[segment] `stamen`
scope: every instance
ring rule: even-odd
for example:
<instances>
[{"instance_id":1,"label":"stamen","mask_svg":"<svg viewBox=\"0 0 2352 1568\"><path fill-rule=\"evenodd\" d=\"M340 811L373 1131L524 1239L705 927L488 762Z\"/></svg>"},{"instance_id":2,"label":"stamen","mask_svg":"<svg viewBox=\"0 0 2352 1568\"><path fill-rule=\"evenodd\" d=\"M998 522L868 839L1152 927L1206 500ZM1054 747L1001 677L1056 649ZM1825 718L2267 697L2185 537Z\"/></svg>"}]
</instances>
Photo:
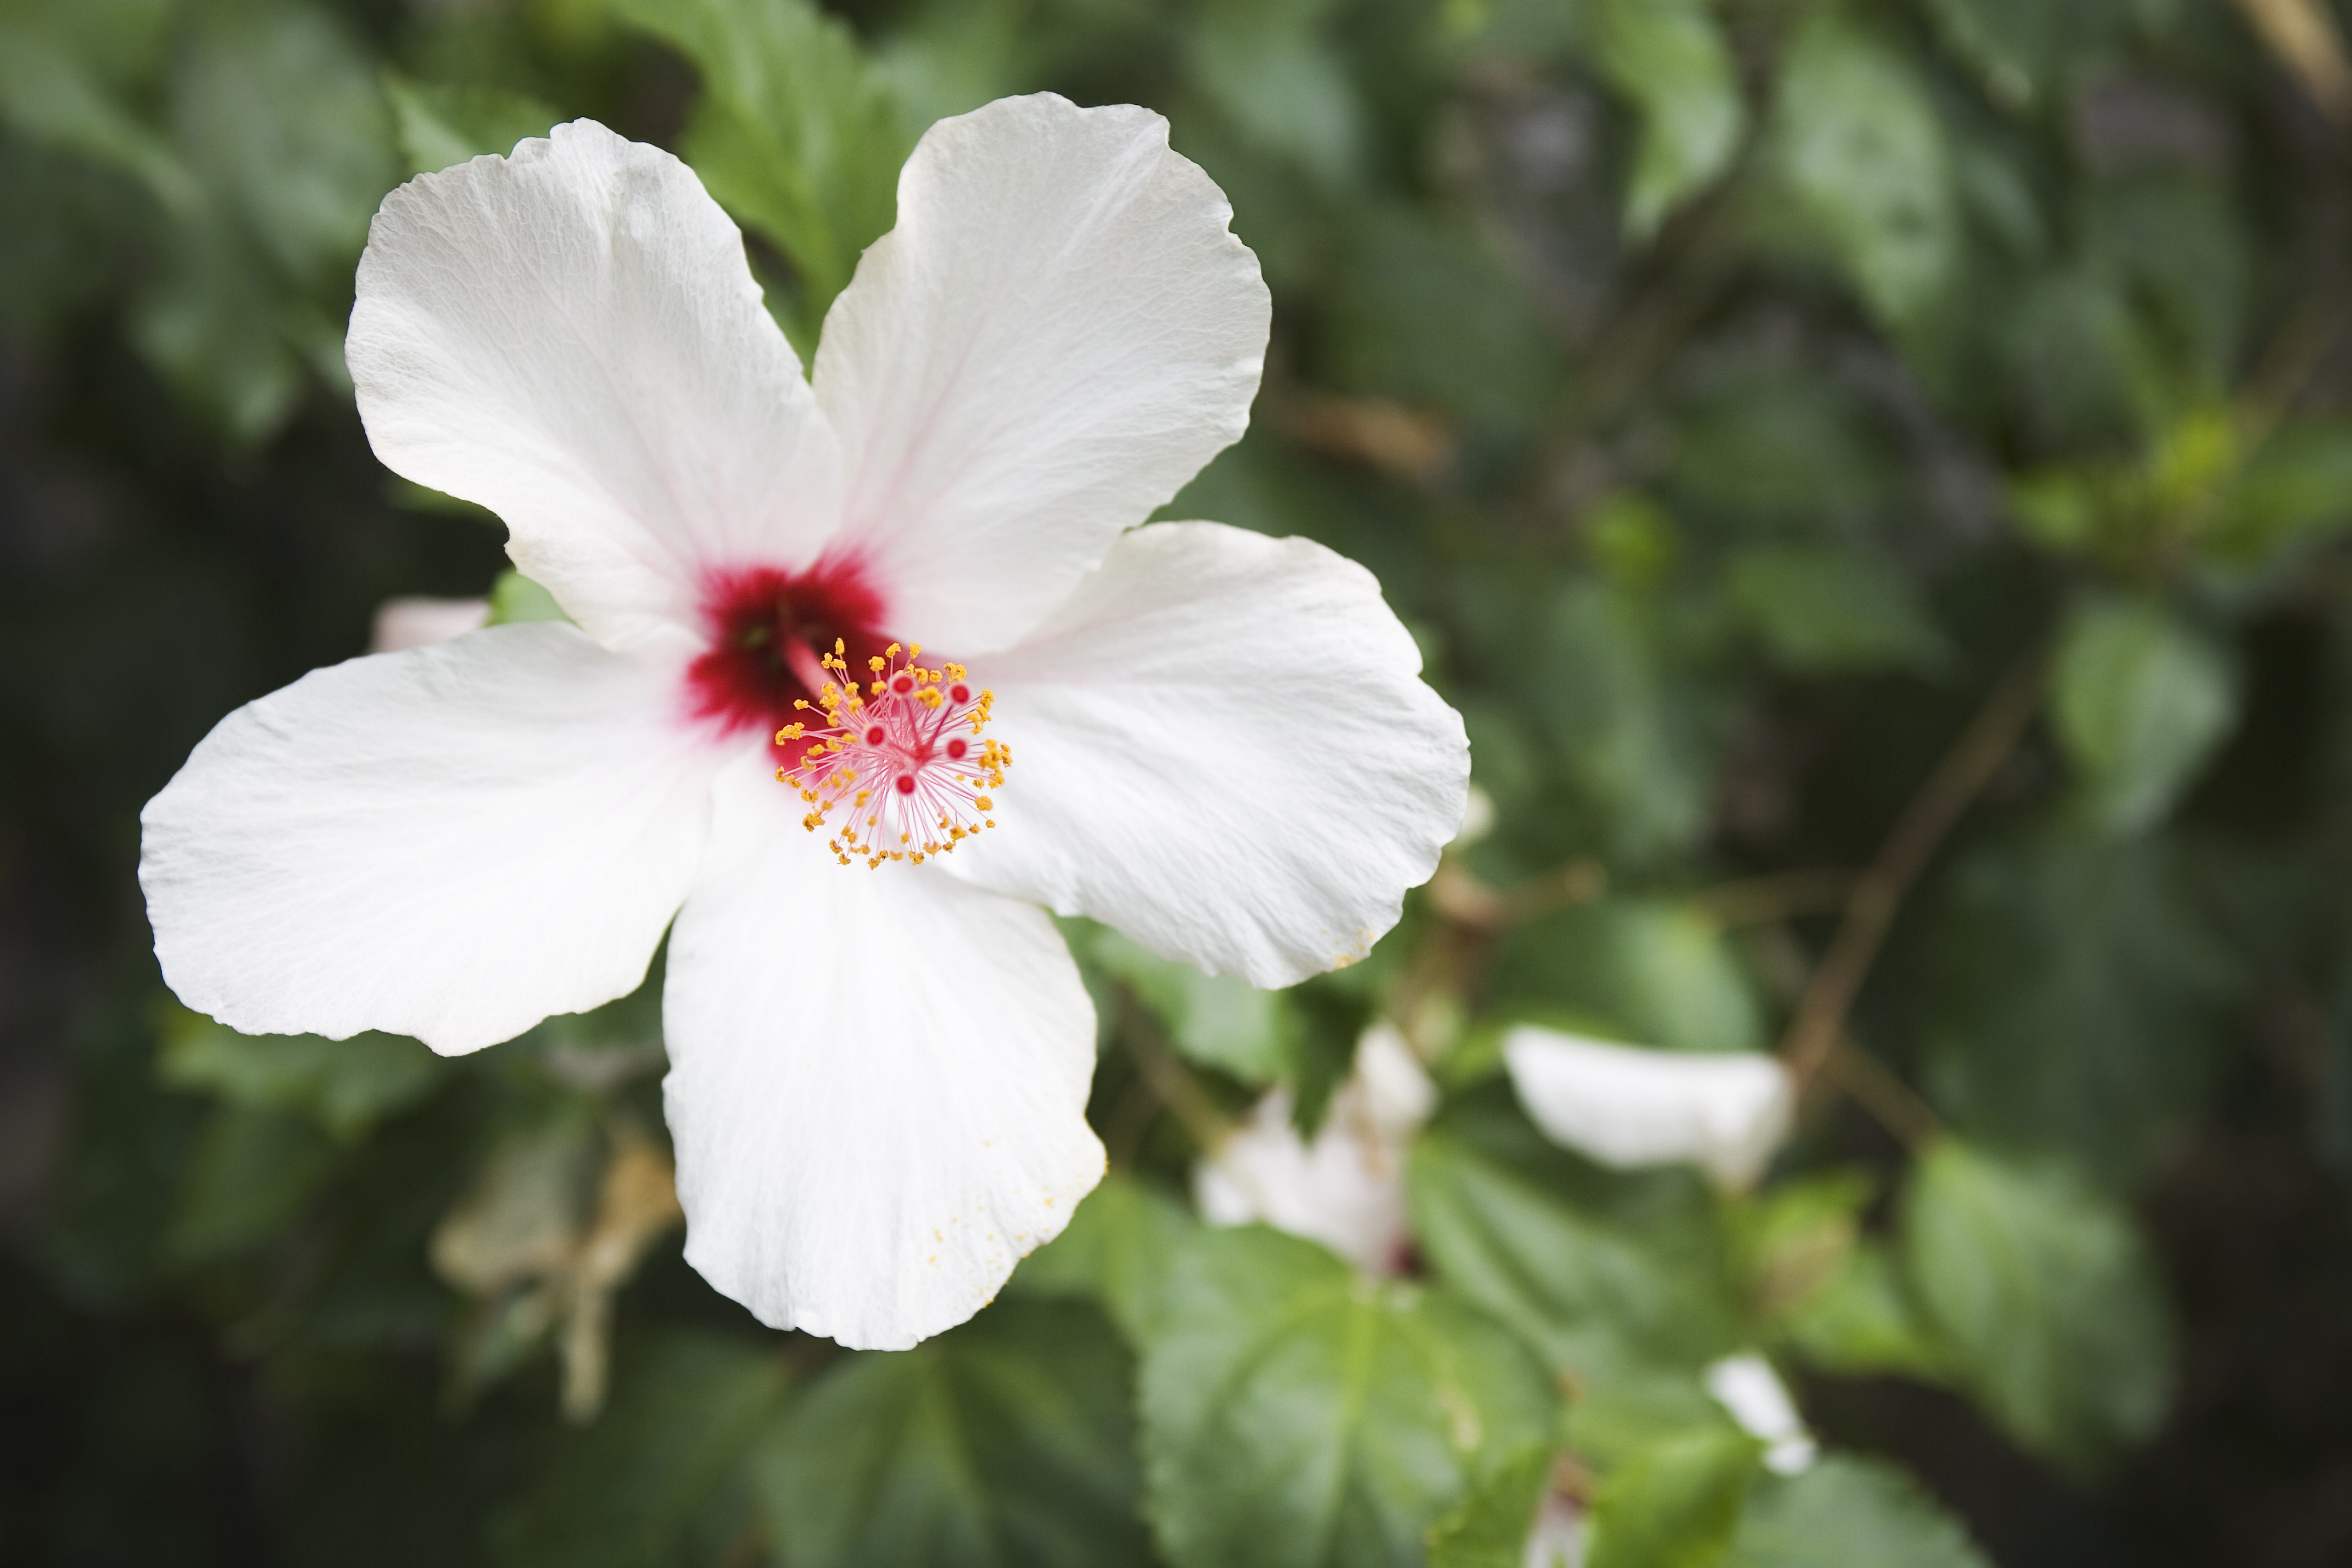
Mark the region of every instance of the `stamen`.
<instances>
[{"instance_id":1,"label":"stamen","mask_svg":"<svg viewBox=\"0 0 2352 1568\"><path fill-rule=\"evenodd\" d=\"M994 824L992 791L1003 789L1010 749L992 739L974 743L992 715L993 691L973 692L960 664L928 669L917 664L920 644L901 650L897 643L866 662L873 679L861 692L838 643L820 662L827 675L814 705L802 700L795 707L824 714L824 727L791 722L776 731L776 744L807 741L795 763L777 771L777 781L793 785L812 809L802 824L814 833L841 807L845 822L826 844L842 865L862 857L871 869L891 859L918 864Z\"/></svg>"}]
</instances>

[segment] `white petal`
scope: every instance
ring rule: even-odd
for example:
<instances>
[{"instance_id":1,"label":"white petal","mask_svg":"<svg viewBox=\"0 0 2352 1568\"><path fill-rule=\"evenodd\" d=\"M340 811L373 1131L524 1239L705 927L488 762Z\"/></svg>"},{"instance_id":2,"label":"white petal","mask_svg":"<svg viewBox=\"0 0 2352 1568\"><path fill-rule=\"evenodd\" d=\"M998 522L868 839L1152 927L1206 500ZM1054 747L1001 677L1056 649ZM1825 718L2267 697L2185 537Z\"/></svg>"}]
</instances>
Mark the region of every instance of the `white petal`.
<instances>
[{"instance_id":1,"label":"white petal","mask_svg":"<svg viewBox=\"0 0 2352 1568\"><path fill-rule=\"evenodd\" d=\"M1794 1103L1787 1075L1775 1058L1759 1054L1688 1054L1625 1047L1523 1024L1507 1034L1502 1050L1519 1100L1538 1126L1552 1139L1604 1164L1623 1168L1680 1163L1696 1163L1728 1187L1751 1185L1789 1131Z\"/></svg>"},{"instance_id":2,"label":"white petal","mask_svg":"<svg viewBox=\"0 0 2352 1568\"><path fill-rule=\"evenodd\" d=\"M1768 1445L1763 1463L1779 1475L1794 1475L1809 1468L1818 1456L1818 1447L1807 1430L1784 1384L1765 1357L1751 1352L1723 1358L1705 1369L1704 1385L1742 1429Z\"/></svg>"},{"instance_id":3,"label":"white petal","mask_svg":"<svg viewBox=\"0 0 2352 1568\"><path fill-rule=\"evenodd\" d=\"M1291 1092L1279 1087L1261 1099L1249 1120L1194 1169L1194 1196L1204 1216L1217 1226L1261 1222L1322 1243L1371 1274L1395 1270L1411 1238L1403 1182L1406 1147L1436 1102L1435 1089L1398 1031L1383 1021L1368 1029L1359 1042L1354 1069L1336 1095L1311 1144L1293 1126Z\"/></svg>"},{"instance_id":4,"label":"white petal","mask_svg":"<svg viewBox=\"0 0 2352 1568\"><path fill-rule=\"evenodd\" d=\"M1081 109L1053 94L1003 100L930 128L900 175L898 226L869 248L825 321L814 376L817 397L840 436L849 475L844 540L868 553L892 596L892 630L966 655L1005 646L1062 597L1124 529L1141 522L1244 429L1266 345L1271 302L1253 255L1229 231L1231 205L1199 167L1169 150L1165 120L1134 106Z\"/></svg>"},{"instance_id":5,"label":"white petal","mask_svg":"<svg viewBox=\"0 0 2352 1568\"><path fill-rule=\"evenodd\" d=\"M380 605L373 617L368 653L387 653L444 642L487 626L491 608L488 599L454 599L404 596L389 599Z\"/></svg>"},{"instance_id":6,"label":"white petal","mask_svg":"<svg viewBox=\"0 0 2352 1568\"><path fill-rule=\"evenodd\" d=\"M569 624L539 623L491 628L432 647L359 658L310 675L225 718L144 811L141 878L166 982L185 1004L246 1033L310 1032L340 1038L369 1028L413 1036L447 1054L505 1040L550 1014L586 1009L633 991L694 875L708 826L712 752L671 718L676 674L609 654Z\"/></svg>"},{"instance_id":7,"label":"white petal","mask_svg":"<svg viewBox=\"0 0 2352 1568\"><path fill-rule=\"evenodd\" d=\"M974 665L974 677L998 694L992 732L1010 743L1015 760L995 815L1001 826L957 849L952 868L984 885L1106 921L1157 953L1277 986L1360 958L1398 920L1404 890L1427 879L1464 816L1469 756L1460 718L1418 678L1419 652L1366 571L1317 544L1207 523L1157 524L1123 536L1098 570L1016 648Z\"/></svg>"},{"instance_id":8,"label":"white petal","mask_svg":"<svg viewBox=\"0 0 2352 1568\"><path fill-rule=\"evenodd\" d=\"M664 1024L673 1067L664 1088L688 1226L687 1257L709 1282L772 1326L798 1328L858 1348L904 1348L967 1319L992 1297L1020 1257L1055 1236L1104 1171L1104 1151L1083 1118L1096 1048L1093 1008L1061 937L1042 912L914 866L840 867L798 823L799 801L761 765L724 773L707 868L677 921L669 951Z\"/></svg>"},{"instance_id":9,"label":"white petal","mask_svg":"<svg viewBox=\"0 0 2352 1568\"><path fill-rule=\"evenodd\" d=\"M509 158L488 156L409 182L384 200L360 265L346 354L373 447L385 465L420 484L484 505L507 521L513 561L608 647L683 637L695 630L702 573L736 564L805 565L838 521L839 458L789 344L761 303L735 226L676 158L583 120L519 144Z\"/></svg>"},{"instance_id":10,"label":"white petal","mask_svg":"<svg viewBox=\"0 0 2352 1568\"><path fill-rule=\"evenodd\" d=\"M1363 1031L1357 1047L1351 1082L1360 1088L1366 1114L1383 1138L1402 1144L1426 1121L1437 1103L1438 1090L1400 1030L1383 1018Z\"/></svg>"},{"instance_id":11,"label":"white petal","mask_svg":"<svg viewBox=\"0 0 2352 1568\"><path fill-rule=\"evenodd\" d=\"M1194 1169L1194 1195L1203 1216L1215 1226L1262 1222L1325 1245L1369 1274L1392 1270L1409 1237L1402 1149L1367 1136L1335 1104L1311 1144L1301 1138L1292 1123L1293 1100L1287 1089L1276 1089L1261 1099L1249 1120Z\"/></svg>"},{"instance_id":12,"label":"white petal","mask_svg":"<svg viewBox=\"0 0 2352 1568\"><path fill-rule=\"evenodd\" d=\"M1584 1507L1556 1490L1546 1490L1523 1551L1523 1568L1582 1568L1586 1559L1587 1531Z\"/></svg>"}]
</instances>

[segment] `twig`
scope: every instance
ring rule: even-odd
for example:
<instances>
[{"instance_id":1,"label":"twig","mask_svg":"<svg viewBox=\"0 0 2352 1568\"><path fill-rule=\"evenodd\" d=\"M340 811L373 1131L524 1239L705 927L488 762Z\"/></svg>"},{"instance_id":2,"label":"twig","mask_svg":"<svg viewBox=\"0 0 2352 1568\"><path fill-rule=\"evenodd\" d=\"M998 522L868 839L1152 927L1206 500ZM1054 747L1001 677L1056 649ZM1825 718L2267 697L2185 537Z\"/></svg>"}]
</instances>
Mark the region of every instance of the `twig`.
<instances>
[{"instance_id":1,"label":"twig","mask_svg":"<svg viewBox=\"0 0 2352 1568\"><path fill-rule=\"evenodd\" d=\"M1823 1065L1822 1078L1843 1090L1907 1148L1916 1150L1944 1133L1944 1124L1930 1107L1905 1081L1849 1037L1842 1037Z\"/></svg>"},{"instance_id":2,"label":"twig","mask_svg":"<svg viewBox=\"0 0 2352 1568\"><path fill-rule=\"evenodd\" d=\"M1606 889L1606 871L1599 863L1586 858L1570 861L1512 888L1498 890L1479 879L1450 856L1441 865L1428 886L1430 900L1442 915L1457 923L1486 931L1524 922L1596 898Z\"/></svg>"},{"instance_id":3,"label":"twig","mask_svg":"<svg viewBox=\"0 0 2352 1568\"><path fill-rule=\"evenodd\" d=\"M1871 867L1854 885L1829 951L1809 980L1778 1053L1800 1094L1829 1058L1843 1031L1848 1013L1908 890L1950 828L2011 753L2043 700L2048 672L2048 650L2036 648L2005 672L1965 731L1899 818Z\"/></svg>"},{"instance_id":4,"label":"twig","mask_svg":"<svg viewBox=\"0 0 2352 1568\"><path fill-rule=\"evenodd\" d=\"M2347 64L2344 41L2332 16L2319 0L2237 0L2250 26L2280 65L2293 75L2328 120L2339 128L2352 121L2352 64Z\"/></svg>"}]
</instances>

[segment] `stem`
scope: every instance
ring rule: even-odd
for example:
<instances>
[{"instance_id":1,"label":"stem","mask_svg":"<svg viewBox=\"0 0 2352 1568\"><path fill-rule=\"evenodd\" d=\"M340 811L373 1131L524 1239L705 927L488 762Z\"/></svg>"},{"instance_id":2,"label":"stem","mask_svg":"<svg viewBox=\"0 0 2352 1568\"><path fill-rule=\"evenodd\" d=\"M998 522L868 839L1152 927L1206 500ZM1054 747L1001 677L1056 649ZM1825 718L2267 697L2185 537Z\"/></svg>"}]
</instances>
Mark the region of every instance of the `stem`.
<instances>
[{"instance_id":1,"label":"stem","mask_svg":"<svg viewBox=\"0 0 2352 1568\"><path fill-rule=\"evenodd\" d=\"M1851 1007L1909 889L1967 807L2011 754L2042 700L2048 676L2048 650L2036 648L2005 672L1965 731L1900 816L1870 868L1855 882L1829 951L1808 982L1779 1052L1800 1095L1835 1050Z\"/></svg>"},{"instance_id":2,"label":"stem","mask_svg":"<svg viewBox=\"0 0 2352 1568\"><path fill-rule=\"evenodd\" d=\"M1934 1111L1905 1081L1849 1037L1842 1037L1823 1065L1822 1077L1854 1100L1906 1148L1916 1151L1941 1135L1946 1128Z\"/></svg>"}]
</instances>

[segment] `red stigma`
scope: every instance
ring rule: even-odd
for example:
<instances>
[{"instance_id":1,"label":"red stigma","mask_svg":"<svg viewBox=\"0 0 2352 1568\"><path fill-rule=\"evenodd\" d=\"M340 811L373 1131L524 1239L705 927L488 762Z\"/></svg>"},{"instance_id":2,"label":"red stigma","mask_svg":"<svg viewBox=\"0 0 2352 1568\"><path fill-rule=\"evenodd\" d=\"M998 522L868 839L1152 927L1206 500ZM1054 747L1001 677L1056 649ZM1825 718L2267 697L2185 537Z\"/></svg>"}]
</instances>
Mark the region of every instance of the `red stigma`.
<instances>
[{"instance_id":1,"label":"red stigma","mask_svg":"<svg viewBox=\"0 0 2352 1568\"><path fill-rule=\"evenodd\" d=\"M902 695L910 692L913 689L913 679L909 677L902 675L895 679L892 685L894 690Z\"/></svg>"},{"instance_id":2,"label":"red stigma","mask_svg":"<svg viewBox=\"0 0 2352 1568\"><path fill-rule=\"evenodd\" d=\"M958 683L951 687L950 693L951 700L960 705L970 701L971 698L970 689L965 684Z\"/></svg>"},{"instance_id":3,"label":"red stigma","mask_svg":"<svg viewBox=\"0 0 2352 1568\"><path fill-rule=\"evenodd\" d=\"M946 743L945 750L947 756L952 760L960 760L967 754L968 747L967 742L961 739L952 739ZM964 689L959 687L958 690Z\"/></svg>"},{"instance_id":4,"label":"red stigma","mask_svg":"<svg viewBox=\"0 0 2352 1568\"><path fill-rule=\"evenodd\" d=\"M911 775L902 774L896 779L896 788L901 795L911 795L916 787L916 782Z\"/></svg>"},{"instance_id":5,"label":"red stigma","mask_svg":"<svg viewBox=\"0 0 2352 1568\"><path fill-rule=\"evenodd\" d=\"M886 731L882 726L877 725L869 728L866 734L866 741L868 745L880 745L886 737Z\"/></svg>"},{"instance_id":6,"label":"red stigma","mask_svg":"<svg viewBox=\"0 0 2352 1568\"><path fill-rule=\"evenodd\" d=\"M689 665L688 681L696 715L719 721L730 730L776 728L812 716L793 707L796 700L816 703L824 677L818 661L839 639L853 668L880 651L888 639L879 631L883 604L854 562L822 563L799 574L770 567L746 567L709 573L704 579L701 609L709 649Z\"/></svg>"}]
</instances>

